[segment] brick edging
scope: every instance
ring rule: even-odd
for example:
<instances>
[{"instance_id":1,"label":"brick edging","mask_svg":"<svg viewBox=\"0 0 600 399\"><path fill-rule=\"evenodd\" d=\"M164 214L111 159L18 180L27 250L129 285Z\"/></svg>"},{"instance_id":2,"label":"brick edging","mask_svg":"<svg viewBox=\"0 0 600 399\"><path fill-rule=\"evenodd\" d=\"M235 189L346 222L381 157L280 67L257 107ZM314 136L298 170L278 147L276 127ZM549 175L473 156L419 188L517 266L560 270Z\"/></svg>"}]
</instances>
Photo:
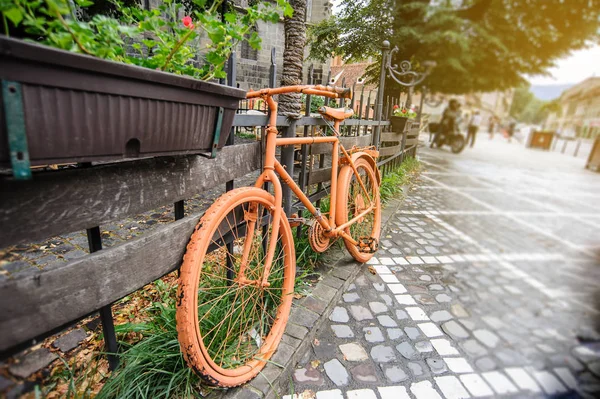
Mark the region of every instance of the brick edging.
<instances>
[{"instance_id":1,"label":"brick edging","mask_svg":"<svg viewBox=\"0 0 600 399\"><path fill-rule=\"evenodd\" d=\"M299 300L294 300L292 311L282 340L270 362L257 377L244 386L220 393L219 399L270 399L281 398L280 391L288 388L291 382L293 385L292 375L294 367L310 348L316 334L342 295L361 270L362 265L353 260L345 250L337 249L338 260L333 263L308 296ZM403 204L409 185L404 185L402 189L403 194L392 199L382 210L382 225L381 229L383 233L397 209Z\"/></svg>"}]
</instances>

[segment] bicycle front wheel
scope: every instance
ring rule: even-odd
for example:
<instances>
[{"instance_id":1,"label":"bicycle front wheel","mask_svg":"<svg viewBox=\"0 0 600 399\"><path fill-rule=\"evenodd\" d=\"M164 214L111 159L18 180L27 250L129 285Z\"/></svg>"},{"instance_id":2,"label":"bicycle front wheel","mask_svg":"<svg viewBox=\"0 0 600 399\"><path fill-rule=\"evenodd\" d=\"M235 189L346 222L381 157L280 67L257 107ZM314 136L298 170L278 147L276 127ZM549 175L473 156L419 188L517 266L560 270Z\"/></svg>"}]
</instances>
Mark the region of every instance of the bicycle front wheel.
<instances>
[{"instance_id":1,"label":"bicycle front wheel","mask_svg":"<svg viewBox=\"0 0 600 399\"><path fill-rule=\"evenodd\" d=\"M276 207L273 196L266 191L258 188L239 188L223 195L210 207L199 223L189 242L181 269L177 298L177 327L180 346L187 362L203 380L212 385L230 387L242 384L256 376L276 349L282 336L290 313L295 275L295 258L292 232L286 217L282 213L277 236L273 235L273 218ZM276 245L272 262L267 266L266 253L272 241ZM265 282L264 277L268 267L271 267Z\"/></svg>"},{"instance_id":2,"label":"bicycle front wheel","mask_svg":"<svg viewBox=\"0 0 600 399\"><path fill-rule=\"evenodd\" d=\"M346 223L367 210L372 202L374 208L368 213L344 230L356 241L363 239L370 239L379 240L381 225L381 210L379 188L376 177L376 173L369 162L363 158L359 158L354 164L358 174L357 176L351 166L347 165L340 170L338 177L338 203L336 207L336 222L338 226ZM366 262L373 256L373 252L366 252L349 241L344 239L345 246L354 259L362 263ZM363 183L366 191L362 188L359 182L359 176Z\"/></svg>"}]
</instances>

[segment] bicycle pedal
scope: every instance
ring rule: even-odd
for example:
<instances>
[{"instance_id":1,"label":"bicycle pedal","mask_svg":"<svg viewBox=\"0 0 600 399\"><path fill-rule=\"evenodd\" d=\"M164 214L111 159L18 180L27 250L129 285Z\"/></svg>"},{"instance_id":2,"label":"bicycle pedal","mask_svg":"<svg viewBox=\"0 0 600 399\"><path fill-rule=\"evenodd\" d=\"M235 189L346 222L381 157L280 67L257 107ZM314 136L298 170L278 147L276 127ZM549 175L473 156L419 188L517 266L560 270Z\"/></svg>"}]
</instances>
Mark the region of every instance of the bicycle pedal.
<instances>
[{"instance_id":1,"label":"bicycle pedal","mask_svg":"<svg viewBox=\"0 0 600 399\"><path fill-rule=\"evenodd\" d=\"M304 224L307 224L308 220L305 218L297 217L296 213L290 216L292 217L287 218L291 228L297 227Z\"/></svg>"},{"instance_id":2,"label":"bicycle pedal","mask_svg":"<svg viewBox=\"0 0 600 399\"><path fill-rule=\"evenodd\" d=\"M372 237L360 237L358 240L358 246L359 252L366 253L374 253L377 251L378 247L378 241L376 238Z\"/></svg>"}]
</instances>

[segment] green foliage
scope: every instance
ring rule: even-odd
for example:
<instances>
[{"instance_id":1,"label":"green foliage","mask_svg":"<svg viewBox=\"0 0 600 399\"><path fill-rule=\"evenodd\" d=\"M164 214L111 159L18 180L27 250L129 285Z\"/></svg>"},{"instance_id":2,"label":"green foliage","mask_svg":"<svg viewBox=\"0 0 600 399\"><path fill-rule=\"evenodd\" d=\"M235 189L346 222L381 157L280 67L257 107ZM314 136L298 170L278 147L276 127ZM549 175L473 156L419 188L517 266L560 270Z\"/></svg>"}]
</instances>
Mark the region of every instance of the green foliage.
<instances>
[{"instance_id":1,"label":"green foliage","mask_svg":"<svg viewBox=\"0 0 600 399\"><path fill-rule=\"evenodd\" d=\"M380 190L381 201L384 203L402 191L402 186L409 184L417 173L418 173L421 167L419 161L415 158L406 158L397 170L387 174L382 180Z\"/></svg>"},{"instance_id":2,"label":"green foliage","mask_svg":"<svg viewBox=\"0 0 600 399\"><path fill-rule=\"evenodd\" d=\"M225 77L224 65L232 50L242 41L247 41L252 48L260 49L261 39L255 32L248 34L257 21L278 22L280 13L289 13L289 4L284 0L278 0L276 5L266 2L259 2L245 9L244 13L239 14L233 10L225 14L223 22L219 13L223 0L214 0L209 7L206 0L190 0L183 3L189 7L191 20L187 23L180 19L184 5L181 0L164 0L156 9L146 10L128 0L124 3L114 0L116 11L107 10L107 15L97 14L83 21L76 18L76 11L84 10L94 4L87 0L75 0L77 10L71 0L1 0L0 5L6 34L9 35L9 24L16 28L23 29L28 37L33 37L43 44L70 51L82 53L106 59L189 76L204 80ZM211 40L207 47L201 50L198 38L202 32ZM204 64L199 66L195 59L199 53L204 55Z\"/></svg>"},{"instance_id":3,"label":"green foliage","mask_svg":"<svg viewBox=\"0 0 600 399\"><path fill-rule=\"evenodd\" d=\"M575 49L585 47L589 40L597 40L600 26L600 6L597 0L467 0L460 2L420 0L341 0L339 15L315 25L310 31L310 56L322 60L333 53L344 56L350 62L372 57L379 61L368 70L372 82L378 80L382 40L388 40L400 49L391 64L399 64L401 60L410 60L417 71L423 70L422 63L428 60L436 61L437 66L424 83L435 92L455 94L511 88L524 84L523 75L543 74L560 57ZM388 78L385 89L395 93L403 88Z\"/></svg>"},{"instance_id":4,"label":"green foliage","mask_svg":"<svg viewBox=\"0 0 600 399\"><path fill-rule=\"evenodd\" d=\"M324 97L320 96L311 96L310 114L311 113L317 113L318 109L323 106L324 106L325 102L325 101ZM302 94L301 98L301 102L303 105L303 110L306 103L306 95Z\"/></svg>"},{"instance_id":5,"label":"green foliage","mask_svg":"<svg viewBox=\"0 0 600 399\"><path fill-rule=\"evenodd\" d=\"M521 86L515 90L515 92L510 111L510 116L520 122L532 124L542 124L549 114L553 112L561 113L561 108L558 100L548 101L540 100L531 93L529 86Z\"/></svg>"}]
</instances>

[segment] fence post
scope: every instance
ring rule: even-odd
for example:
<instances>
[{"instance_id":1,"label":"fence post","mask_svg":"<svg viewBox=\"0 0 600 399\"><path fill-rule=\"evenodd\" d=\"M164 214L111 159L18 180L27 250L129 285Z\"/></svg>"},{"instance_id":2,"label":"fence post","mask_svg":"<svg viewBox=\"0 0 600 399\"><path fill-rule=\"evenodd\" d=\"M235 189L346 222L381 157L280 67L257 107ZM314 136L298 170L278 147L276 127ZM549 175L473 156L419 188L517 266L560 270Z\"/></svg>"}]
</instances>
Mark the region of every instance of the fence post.
<instances>
[{"instance_id":1,"label":"fence post","mask_svg":"<svg viewBox=\"0 0 600 399\"><path fill-rule=\"evenodd\" d=\"M578 152L581 144L582 139L580 137L577 142L576 149L575 147L574 155L572 156L577 157Z\"/></svg>"},{"instance_id":2,"label":"fence post","mask_svg":"<svg viewBox=\"0 0 600 399\"><path fill-rule=\"evenodd\" d=\"M119 358L115 355L118 351L118 347L115 333L113 316L112 313L112 305L108 304L99 309L99 313L101 321L106 350L110 369L114 371L119 367ZM99 226L95 226L87 230L88 244L90 253L96 252L102 249L102 240Z\"/></svg>"},{"instance_id":3,"label":"fence post","mask_svg":"<svg viewBox=\"0 0 600 399\"><path fill-rule=\"evenodd\" d=\"M382 116L383 100L385 81L387 59L388 57L390 45L389 41L385 40L382 44L382 55L380 77L376 103L377 103L377 107L375 117L376 121L380 121ZM379 146L381 126L378 123L375 127L372 143L379 149Z\"/></svg>"},{"instance_id":4,"label":"fence post","mask_svg":"<svg viewBox=\"0 0 600 399\"><path fill-rule=\"evenodd\" d=\"M294 174L294 146L292 145L281 147L281 163L289 175L293 178ZM283 205L284 211L289 218L292 212L292 196L291 190L288 185L283 185L282 189ZM297 119L287 118L290 124L285 130L283 134L284 137L294 137L297 124Z\"/></svg>"}]
</instances>

